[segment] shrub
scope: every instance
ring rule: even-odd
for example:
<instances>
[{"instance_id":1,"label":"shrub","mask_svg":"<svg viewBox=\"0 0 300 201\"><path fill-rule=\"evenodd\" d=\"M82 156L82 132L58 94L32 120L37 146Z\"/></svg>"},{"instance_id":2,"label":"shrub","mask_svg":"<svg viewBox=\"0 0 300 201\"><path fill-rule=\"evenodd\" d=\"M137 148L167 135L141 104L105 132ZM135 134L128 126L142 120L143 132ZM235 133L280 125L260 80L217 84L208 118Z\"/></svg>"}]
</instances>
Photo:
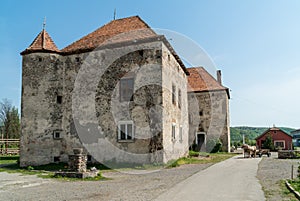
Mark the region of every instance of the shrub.
<instances>
[{"instance_id":1,"label":"shrub","mask_svg":"<svg viewBox=\"0 0 300 201\"><path fill-rule=\"evenodd\" d=\"M210 151L210 153L214 153L221 152L222 150L222 141L221 143L220 139L210 139L209 141L208 139L207 146L207 151Z\"/></svg>"},{"instance_id":2,"label":"shrub","mask_svg":"<svg viewBox=\"0 0 300 201\"><path fill-rule=\"evenodd\" d=\"M176 167L179 166L178 160L180 159L176 160L172 160L167 163L167 167L170 168Z\"/></svg>"},{"instance_id":3,"label":"shrub","mask_svg":"<svg viewBox=\"0 0 300 201\"><path fill-rule=\"evenodd\" d=\"M193 150L189 151L189 157L198 157L200 153L196 151L191 151Z\"/></svg>"}]
</instances>

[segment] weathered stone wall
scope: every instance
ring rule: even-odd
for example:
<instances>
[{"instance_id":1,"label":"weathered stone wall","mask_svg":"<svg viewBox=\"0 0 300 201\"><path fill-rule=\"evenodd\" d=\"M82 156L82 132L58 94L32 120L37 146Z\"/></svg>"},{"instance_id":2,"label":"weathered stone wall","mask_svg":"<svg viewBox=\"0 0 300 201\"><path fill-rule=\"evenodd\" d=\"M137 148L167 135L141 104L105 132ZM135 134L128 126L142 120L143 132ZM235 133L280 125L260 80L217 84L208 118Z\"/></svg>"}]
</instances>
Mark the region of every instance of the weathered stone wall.
<instances>
[{"instance_id":1,"label":"weathered stone wall","mask_svg":"<svg viewBox=\"0 0 300 201\"><path fill-rule=\"evenodd\" d=\"M22 116L21 120L22 132L20 147L20 162L21 166L46 164L50 162L54 162L54 157L58 160L62 160L66 161L69 153L72 149L70 146L78 146L79 142L78 138L70 135L70 129L65 128L69 126L69 122L65 122L65 118L64 114L66 109L67 101L63 98L62 103L57 103L57 96L65 95L65 77L65 58L57 54L41 53L33 53L28 55L23 55L22 82L22 103L21 112ZM54 131L59 131L61 136L60 138L54 139L53 134Z\"/></svg>"},{"instance_id":2,"label":"weathered stone wall","mask_svg":"<svg viewBox=\"0 0 300 201\"><path fill-rule=\"evenodd\" d=\"M162 48L163 52L162 53L163 58L162 69L163 103L163 136L164 158L164 162L181 157L187 154L188 150L188 135L189 131L188 122L187 92L187 77L186 75L174 57L167 48L163 44ZM176 103L173 105L172 98L172 86L176 87L175 94ZM179 108L178 97L179 89L181 92L181 105ZM175 127L175 139L172 138L172 125L176 126ZM180 127L182 127L182 139L180 139Z\"/></svg>"},{"instance_id":3,"label":"weathered stone wall","mask_svg":"<svg viewBox=\"0 0 300 201\"><path fill-rule=\"evenodd\" d=\"M157 148L162 150L161 138L153 143L155 137L161 134L161 107L162 103L161 76L161 47L160 42L155 44L149 45L146 49L144 46L133 49L128 53L115 60L103 74L98 86L96 96L96 107L98 122L104 135L104 139L109 141L113 147L107 146L104 150L115 150L109 154L97 154L100 161L127 163L150 163L152 160L151 153L156 151ZM129 77L134 79L134 93L131 101L120 101L120 78ZM135 134L134 140L117 140L118 136L118 122L131 120L134 124ZM162 162L162 159L156 159L156 162Z\"/></svg>"},{"instance_id":4,"label":"weathered stone wall","mask_svg":"<svg viewBox=\"0 0 300 201\"><path fill-rule=\"evenodd\" d=\"M89 53L76 54L63 56L58 54L40 53L34 53L23 56L22 95L22 133L20 155L21 166L46 164L57 161L68 162L68 155L72 154L73 148L85 146L93 158L101 162L106 161L127 162L146 163L154 160L158 162L163 162L162 154L157 152L163 149L162 142L162 79L161 62L162 58L161 41L151 43L134 45L123 48L100 49ZM119 93L119 82L122 77L133 73L134 81L134 90L133 101L127 102L120 102ZM117 127L118 121L133 120L135 127L135 137L133 141L122 142L118 141L117 136L118 131ZM60 137L56 139L53 136L55 131L60 131ZM62 103L57 103L57 96L61 96Z\"/></svg>"},{"instance_id":5,"label":"weathered stone wall","mask_svg":"<svg viewBox=\"0 0 300 201\"><path fill-rule=\"evenodd\" d=\"M206 140L206 145L208 145L210 140L214 140L220 138L222 143L222 147L223 151L230 152L230 141L229 118L229 103L227 94L225 90L221 91L201 92L191 92L188 94L189 98L189 128L190 126L189 135L189 142L191 146L193 144L196 137L196 132L204 132ZM207 151L211 151L211 147L207 147Z\"/></svg>"}]
</instances>

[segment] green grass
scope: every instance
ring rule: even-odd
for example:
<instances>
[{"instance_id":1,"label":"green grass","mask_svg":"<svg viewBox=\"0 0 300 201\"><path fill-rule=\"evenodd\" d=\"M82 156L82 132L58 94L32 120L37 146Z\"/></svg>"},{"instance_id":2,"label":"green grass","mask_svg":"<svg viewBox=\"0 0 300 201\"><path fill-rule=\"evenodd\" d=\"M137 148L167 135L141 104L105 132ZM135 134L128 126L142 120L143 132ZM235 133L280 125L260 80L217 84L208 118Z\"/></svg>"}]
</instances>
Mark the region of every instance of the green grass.
<instances>
[{"instance_id":1,"label":"green grass","mask_svg":"<svg viewBox=\"0 0 300 201\"><path fill-rule=\"evenodd\" d=\"M17 163L18 159L19 161L19 156L0 156L0 165L6 164L10 164Z\"/></svg>"},{"instance_id":2,"label":"green grass","mask_svg":"<svg viewBox=\"0 0 300 201\"><path fill-rule=\"evenodd\" d=\"M300 192L300 179L298 178L294 180L288 180L288 181L291 185L296 191Z\"/></svg>"},{"instance_id":3,"label":"green grass","mask_svg":"<svg viewBox=\"0 0 300 201\"><path fill-rule=\"evenodd\" d=\"M292 192L290 192L288 188L287 188L285 184L285 180L281 180L280 183L281 193L282 197L286 198L286 200L289 199L289 201L298 201L298 200ZM290 181L289 182L291 185Z\"/></svg>"},{"instance_id":4,"label":"green grass","mask_svg":"<svg viewBox=\"0 0 300 201\"><path fill-rule=\"evenodd\" d=\"M206 154L202 153L204 156L199 158L200 157L183 157L177 160L170 161L167 165L171 168L171 167L175 167L186 164L202 164L213 163L217 163L232 157L236 155L231 153L225 153L221 152L219 153L209 153L211 154L204 153ZM201 153L200 155L201 156Z\"/></svg>"},{"instance_id":5,"label":"green grass","mask_svg":"<svg viewBox=\"0 0 300 201\"><path fill-rule=\"evenodd\" d=\"M87 178L83 179L77 178L67 178L59 177L55 176L55 172L58 171L66 171L67 169L67 164L65 163L53 163L45 165L35 166L29 166L25 168L20 167L17 162L20 158L17 156L7 156L3 157L4 156L0 157L0 164L4 164L6 165L0 168L0 172L17 173L19 173L29 175L37 175L38 177L45 178L49 179L52 178L58 179L64 181L92 181L107 180L107 178L103 177L100 172L97 177L91 178ZM98 165L93 165L99 170L105 170L110 169L105 166L100 164ZM90 168L90 166L87 167Z\"/></svg>"}]
</instances>

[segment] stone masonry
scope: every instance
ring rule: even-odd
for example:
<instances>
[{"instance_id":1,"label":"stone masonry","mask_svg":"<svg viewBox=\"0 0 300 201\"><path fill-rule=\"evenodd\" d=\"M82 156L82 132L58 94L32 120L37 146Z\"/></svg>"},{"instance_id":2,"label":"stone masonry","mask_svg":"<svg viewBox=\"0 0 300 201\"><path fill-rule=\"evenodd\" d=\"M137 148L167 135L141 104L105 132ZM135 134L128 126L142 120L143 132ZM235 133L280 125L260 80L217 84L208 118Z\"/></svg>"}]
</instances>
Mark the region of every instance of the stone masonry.
<instances>
[{"instance_id":1,"label":"stone masonry","mask_svg":"<svg viewBox=\"0 0 300 201\"><path fill-rule=\"evenodd\" d=\"M76 161L73 152L73 148L83 148L83 155L88 155L93 161L111 165L161 163L187 155L190 144L190 131L194 132L202 127L207 128L207 124L212 124L214 130L206 131L208 136L219 135L225 147L228 142L228 121L221 125L218 120L229 116L218 116L214 111L224 110L228 111L228 102L221 100L222 92L216 92L209 98L208 94L196 95L197 103L204 104L202 121L198 128L189 126L189 115L194 111L191 107L191 100L188 96L188 77L189 73L182 62L165 37L156 34L138 16L113 21L91 33L62 50L58 50L47 32L43 30L26 50L22 52L22 114L21 121L22 131L20 147L20 166L38 165L56 162L68 162L71 154L71 161ZM210 116L217 120L209 123ZM212 98L212 106L207 100ZM199 114L193 114L195 118L199 118ZM86 161L85 157L77 160Z\"/></svg>"}]
</instances>

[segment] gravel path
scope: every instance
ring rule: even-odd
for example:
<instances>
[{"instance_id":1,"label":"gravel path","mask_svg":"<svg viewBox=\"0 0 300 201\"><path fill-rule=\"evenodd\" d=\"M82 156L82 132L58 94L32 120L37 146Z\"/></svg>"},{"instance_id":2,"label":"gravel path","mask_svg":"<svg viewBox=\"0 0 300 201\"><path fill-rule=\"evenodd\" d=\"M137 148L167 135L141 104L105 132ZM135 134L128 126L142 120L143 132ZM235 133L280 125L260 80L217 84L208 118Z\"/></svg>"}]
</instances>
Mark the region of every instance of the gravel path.
<instances>
[{"instance_id":1,"label":"gravel path","mask_svg":"<svg viewBox=\"0 0 300 201\"><path fill-rule=\"evenodd\" d=\"M49 201L68 200L87 200L91 201L108 200L116 200L120 201L127 200L152 200L162 193L174 186L176 184L201 170L205 169L212 164L196 164L194 165L184 165L176 168L166 169L152 173L146 174L126 174L118 172L106 172L102 175L111 179L113 180L101 181L89 181L69 182L50 179L40 179L35 176L22 176L15 174L0 173L0 200L6 201L13 200L19 201L34 200L45 200ZM31 182L34 185L26 185Z\"/></svg>"},{"instance_id":2,"label":"gravel path","mask_svg":"<svg viewBox=\"0 0 300 201\"><path fill-rule=\"evenodd\" d=\"M281 186L281 180L286 179L290 179L291 177L291 168L293 164L294 166L294 177L297 176L297 168L299 165L299 160L291 159L278 159L278 155L274 152L270 158L266 157L263 156L263 158L259 164L258 173L257 171L257 176L265 192L265 196L267 200L268 201L283 201L298 200L293 196L285 194L284 193Z\"/></svg>"}]
</instances>

